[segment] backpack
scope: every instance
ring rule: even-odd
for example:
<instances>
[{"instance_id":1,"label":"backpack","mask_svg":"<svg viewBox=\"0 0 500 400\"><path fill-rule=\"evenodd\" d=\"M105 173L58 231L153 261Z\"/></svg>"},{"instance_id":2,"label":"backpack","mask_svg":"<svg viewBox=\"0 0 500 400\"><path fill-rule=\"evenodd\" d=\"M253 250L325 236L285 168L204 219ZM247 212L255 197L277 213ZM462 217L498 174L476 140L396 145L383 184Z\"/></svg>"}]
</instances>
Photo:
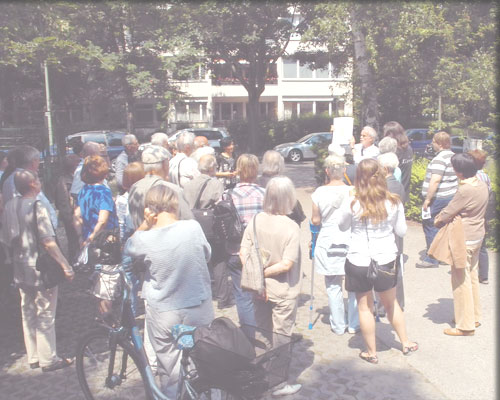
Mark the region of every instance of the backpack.
<instances>
[{"instance_id":1,"label":"backpack","mask_svg":"<svg viewBox=\"0 0 500 400\"><path fill-rule=\"evenodd\" d=\"M214 231L214 226L215 218L213 206L210 208L201 209L199 206L201 196L210 179L207 179L201 188L194 206L191 211L192 211L194 218L200 225L208 241L216 238L216 235Z\"/></svg>"},{"instance_id":2,"label":"backpack","mask_svg":"<svg viewBox=\"0 0 500 400\"><path fill-rule=\"evenodd\" d=\"M227 193L223 194L222 198L219 202L215 204L213 211L214 215L214 231L218 238L224 241L241 241L244 231L244 227L240 220L238 213L234 205L231 194L231 190Z\"/></svg>"}]
</instances>

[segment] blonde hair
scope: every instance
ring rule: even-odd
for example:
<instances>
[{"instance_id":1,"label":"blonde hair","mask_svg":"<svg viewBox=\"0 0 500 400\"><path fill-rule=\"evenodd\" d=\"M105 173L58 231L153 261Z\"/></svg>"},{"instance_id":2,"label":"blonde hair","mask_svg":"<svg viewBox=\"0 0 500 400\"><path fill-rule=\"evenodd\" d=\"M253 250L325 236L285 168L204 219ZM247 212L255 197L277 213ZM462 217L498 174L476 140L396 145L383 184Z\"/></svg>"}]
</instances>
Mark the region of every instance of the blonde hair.
<instances>
[{"instance_id":1,"label":"blonde hair","mask_svg":"<svg viewBox=\"0 0 500 400\"><path fill-rule=\"evenodd\" d=\"M147 207L152 212L156 214L163 212L174 214L178 219L178 197L177 193L166 185L159 184L154 186L147 192L145 200L145 208Z\"/></svg>"},{"instance_id":2,"label":"blonde hair","mask_svg":"<svg viewBox=\"0 0 500 400\"><path fill-rule=\"evenodd\" d=\"M296 203L295 189L292 181L287 176L278 176L271 179L267 184L263 202L263 210L269 214L278 215L287 215L291 213Z\"/></svg>"},{"instance_id":3,"label":"blonde hair","mask_svg":"<svg viewBox=\"0 0 500 400\"><path fill-rule=\"evenodd\" d=\"M438 132L434 135L433 140L444 149L450 149L451 145L451 139L449 134L443 131L439 131L441 132Z\"/></svg>"},{"instance_id":4,"label":"blonde hair","mask_svg":"<svg viewBox=\"0 0 500 400\"><path fill-rule=\"evenodd\" d=\"M399 196L393 194L388 191L385 175L380 164L375 159L364 159L358 165L356 173L355 186L355 197L351 205L351 211L357 200L360 204L362 209L359 216L362 220L366 221L370 220L372 224L377 224L387 219L388 215L385 202L388 200L394 205L398 205L400 201Z\"/></svg>"},{"instance_id":5,"label":"blonde hair","mask_svg":"<svg viewBox=\"0 0 500 400\"><path fill-rule=\"evenodd\" d=\"M237 164L236 166L240 177L240 181L245 182L253 183L256 179L258 174L259 160L255 155L246 153L240 156L237 160Z\"/></svg>"}]
</instances>

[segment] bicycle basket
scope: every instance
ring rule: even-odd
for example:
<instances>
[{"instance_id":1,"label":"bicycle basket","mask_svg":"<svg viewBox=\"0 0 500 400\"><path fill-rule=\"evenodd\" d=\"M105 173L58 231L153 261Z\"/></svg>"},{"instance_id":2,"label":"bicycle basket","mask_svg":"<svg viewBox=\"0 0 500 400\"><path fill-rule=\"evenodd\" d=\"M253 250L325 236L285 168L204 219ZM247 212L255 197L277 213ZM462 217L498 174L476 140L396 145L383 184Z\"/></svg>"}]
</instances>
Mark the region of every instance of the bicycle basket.
<instances>
[{"instance_id":1,"label":"bicycle basket","mask_svg":"<svg viewBox=\"0 0 500 400\"><path fill-rule=\"evenodd\" d=\"M190 353L190 357L195 365L200 379L206 387L217 387L225 390L237 396L256 398L271 388L287 380L293 342L291 337L249 326L242 326L243 331L254 347L256 356L251 359L242 355L203 340L197 340L194 348Z\"/></svg>"}]
</instances>

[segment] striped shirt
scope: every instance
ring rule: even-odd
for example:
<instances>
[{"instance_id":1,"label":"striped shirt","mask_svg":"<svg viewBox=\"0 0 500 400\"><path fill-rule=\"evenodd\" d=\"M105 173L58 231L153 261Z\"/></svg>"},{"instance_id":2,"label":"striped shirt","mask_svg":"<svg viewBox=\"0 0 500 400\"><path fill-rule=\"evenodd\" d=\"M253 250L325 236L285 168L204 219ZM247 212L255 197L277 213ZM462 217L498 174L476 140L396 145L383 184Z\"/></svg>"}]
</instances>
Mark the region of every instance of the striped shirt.
<instances>
[{"instance_id":1,"label":"striped shirt","mask_svg":"<svg viewBox=\"0 0 500 400\"><path fill-rule=\"evenodd\" d=\"M489 190L491 190L491 182L489 177L486 172L485 172L482 170L478 170L476 176L478 179L486 183L488 187Z\"/></svg>"},{"instance_id":2,"label":"striped shirt","mask_svg":"<svg viewBox=\"0 0 500 400\"><path fill-rule=\"evenodd\" d=\"M434 196L436 198L444 198L452 196L456 193L458 184L457 177L451 164L451 158L454 154L450 149L444 149L439 152L432 160L427 167L425 178L423 183L422 192L423 197L427 196L431 175L439 175L442 177Z\"/></svg>"}]
</instances>

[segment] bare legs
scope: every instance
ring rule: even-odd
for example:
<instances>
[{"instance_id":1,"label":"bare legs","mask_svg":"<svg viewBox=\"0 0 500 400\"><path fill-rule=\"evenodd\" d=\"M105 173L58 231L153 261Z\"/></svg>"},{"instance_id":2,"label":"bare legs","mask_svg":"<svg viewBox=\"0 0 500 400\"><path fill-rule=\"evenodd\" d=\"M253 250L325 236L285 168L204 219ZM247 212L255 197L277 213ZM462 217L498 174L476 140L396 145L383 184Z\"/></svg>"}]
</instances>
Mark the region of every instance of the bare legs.
<instances>
[{"instance_id":1,"label":"bare legs","mask_svg":"<svg viewBox=\"0 0 500 400\"><path fill-rule=\"evenodd\" d=\"M373 295L371 290L367 292L356 293L361 330L367 348L366 352L370 356L376 356L376 350L375 320L373 314ZM404 314L396 300L396 288L393 288L379 293L381 301L386 311L388 320L395 330L402 344L403 348L412 346L412 342L409 341L407 336L404 318Z\"/></svg>"}]
</instances>

